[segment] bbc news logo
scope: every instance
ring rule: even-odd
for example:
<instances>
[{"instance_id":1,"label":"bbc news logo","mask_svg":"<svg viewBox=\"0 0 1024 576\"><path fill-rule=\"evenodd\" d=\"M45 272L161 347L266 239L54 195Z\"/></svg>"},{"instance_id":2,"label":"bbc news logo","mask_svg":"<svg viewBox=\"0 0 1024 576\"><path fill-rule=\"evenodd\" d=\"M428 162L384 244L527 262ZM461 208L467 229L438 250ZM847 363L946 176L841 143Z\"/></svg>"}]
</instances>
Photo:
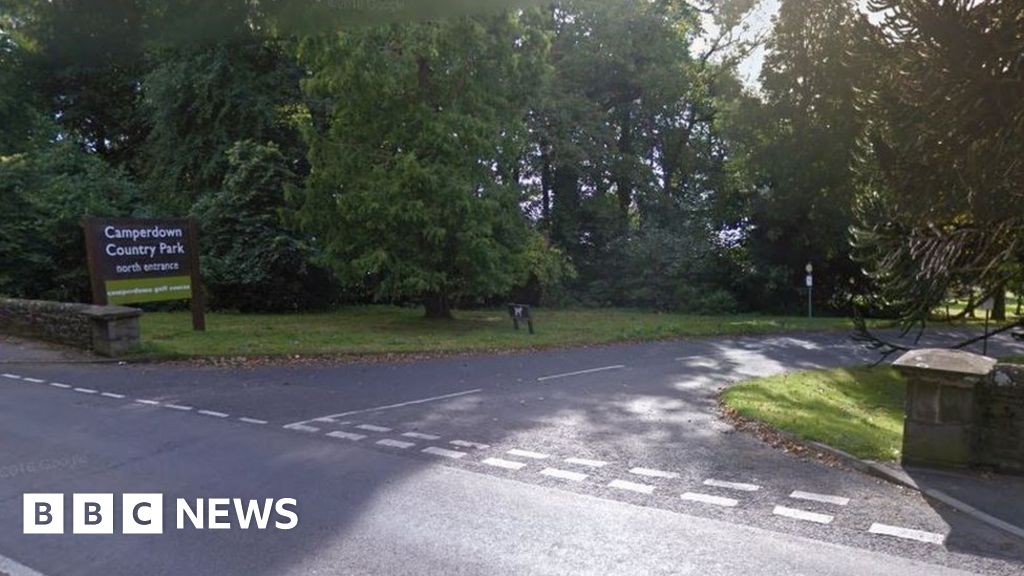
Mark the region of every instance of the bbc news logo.
<instances>
[{"instance_id":1,"label":"bbc news logo","mask_svg":"<svg viewBox=\"0 0 1024 576\"><path fill-rule=\"evenodd\" d=\"M193 500L178 498L175 502L175 526L179 531L189 527L196 529L268 529L290 530L298 525L297 502L293 498L250 500L235 498L200 498ZM116 513L113 493L74 493L71 499L70 517L73 534L114 534ZM121 534L162 534L164 529L163 495L159 493L126 493L121 495L120 504ZM23 534L63 534L65 529L65 495L60 493L25 493L23 497Z\"/></svg>"}]
</instances>

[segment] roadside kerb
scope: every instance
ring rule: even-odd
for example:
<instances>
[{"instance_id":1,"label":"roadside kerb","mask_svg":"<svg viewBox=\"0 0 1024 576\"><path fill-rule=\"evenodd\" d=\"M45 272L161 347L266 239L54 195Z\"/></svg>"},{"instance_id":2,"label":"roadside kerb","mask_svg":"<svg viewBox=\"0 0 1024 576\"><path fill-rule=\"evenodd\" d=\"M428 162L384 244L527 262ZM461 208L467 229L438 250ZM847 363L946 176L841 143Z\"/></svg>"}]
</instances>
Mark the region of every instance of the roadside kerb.
<instances>
[{"instance_id":1,"label":"roadside kerb","mask_svg":"<svg viewBox=\"0 0 1024 576\"><path fill-rule=\"evenodd\" d=\"M884 465L875 461L862 459L844 451L819 442L804 440L791 433L773 428L773 432L788 441L832 456L854 469L906 488L914 490L929 498L933 499L981 522L1024 540L1024 528L1012 524L982 511L940 490L920 487L916 481L904 472Z\"/></svg>"}]
</instances>

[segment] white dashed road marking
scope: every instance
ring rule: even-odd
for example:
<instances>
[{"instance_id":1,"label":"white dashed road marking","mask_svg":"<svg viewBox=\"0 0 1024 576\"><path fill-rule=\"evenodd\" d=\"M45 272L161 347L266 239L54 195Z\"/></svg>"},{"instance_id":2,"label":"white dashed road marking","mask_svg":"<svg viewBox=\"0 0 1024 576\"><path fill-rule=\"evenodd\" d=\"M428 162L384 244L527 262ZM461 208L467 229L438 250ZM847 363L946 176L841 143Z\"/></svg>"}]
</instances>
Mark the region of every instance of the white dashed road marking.
<instances>
[{"instance_id":1,"label":"white dashed road marking","mask_svg":"<svg viewBox=\"0 0 1024 576\"><path fill-rule=\"evenodd\" d=\"M444 457L456 459L464 457L467 453L436 447L427 447L420 452Z\"/></svg>"},{"instance_id":2,"label":"white dashed road marking","mask_svg":"<svg viewBox=\"0 0 1024 576\"><path fill-rule=\"evenodd\" d=\"M712 479L708 479L703 482L704 485L741 491L753 492L761 489L758 485L743 483L723 481Z\"/></svg>"},{"instance_id":3,"label":"white dashed road marking","mask_svg":"<svg viewBox=\"0 0 1024 576\"><path fill-rule=\"evenodd\" d=\"M302 431L300 432L316 433L320 431L320 429L316 427L310 426L303 424L290 424L282 427L290 430Z\"/></svg>"},{"instance_id":4,"label":"white dashed road marking","mask_svg":"<svg viewBox=\"0 0 1024 576\"><path fill-rule=\"evenodd\" d=\"M376 442L376 444L386 446L402 449L407 449L416 445L414 442L410 442L391 439L381 439Z\"/></svg>"},{"instance_id":5,"label":"white dashed road marking","mask_svg":"<svg viewBox=\"0 0 1024 576\"><path fill-rule=\"evenodd\" d=\"M49 385L57 388L64 389L68 389L72 388L72 386L65 384L57 382L50 382Z\"/></svg>"},{"instance_id":6,"label":"white dashed road marking","mask_svg":"<svg viewBox=\"0 0 1024 576\"><path fill-rule=\"evenodd\" d=\"M551 477L566 480L579 482L586 479L587 475L582 473L552 468L546 468L540 472L540 474Z\"/></svg>"},{"instance_id":7,"label":"white dashed road marking","mask_svg":"<svg viewBox=\"0 0 1024 576\"><path fill-rule=\"evenodd\" d=\"M686 492L680 496L684 500L697 502L714 505L728 507L735 507L738 503L738 501L734 499L700 493Z\"/></svg>"},{"instance_id":8,"label":"white dashed road marking","mask_svg":"<svg viewBox=\"0 0 1024 576\"><path fill-rule=\"evenodd\" d=\"M175 404L165 404L164 407L171 409L183 411L189 411L194 408L190 406L179 405Z\"/></svg>"},{"instance_id":9,"label":"white dashed road marking","mask_svg":"<svg viewBox=\"0 0 1024 576\"><path fill-rule=\"evenodd\" d=\"M646 494L653 494L654 486L621 480L616 479L608 484L609 487L631 491Z\"/></svg>"},{"instance_id":10,"label":"white dashed road marking","mask_svg":"<svg viewBox=\"0 0 1024 576\"><path fill-rule=\"evenodd\" d=\"M482 461L482 463L487 465L510 470L519 470L526 466L525 463L501 459L499 458L488 458Z\"/></svg>"},{"instance_id":11,"label":"white dashed road marking","mask_svg":"<svg viewBox=\"0 0 1024 576\"><path fill-rule=\"evenodd\" d=\"M43 383L46 381L42 379L28 377L24 377L23 380L33 383Z\"/></svg>"},{"instance_id":12,"label":"white dashed road marking","mask_svg":"<svg viewBox=\"0 0 1024 576\"><path fill-rule=\"evenodd\" d=\"M832 522L834 516L780 506L775 506L772 513L776 515L800 520L813 522L821 524L828 524Z\"/></svg>"},{"instance_id":13,"label":"white dashed road marking","mask_svg":"<svg viewBox=\"0 0 1024 576\"><path fill-rule=\"evenodd\" d=\"M527 458L534 459L545 459L549 458L549 455L541 453L524 450L516 449L509 449L506 453L510 455Z\"/></svg>"},{"instance_id":14,"label":"white dashed road marking","mask_svg":"<svg viewBox=\"0 0 1024 576\"><path fill-rule=\"evenodd\" d=\"M448 443L460 447L473 448L481 450L487 449L491 445L462 440L453 440Z\"/></svg>"},{"instance_id":15,"label":"white dashed road marking","mask_svg":"<svg viewBox=\"0 0 1024 576\"><path fill-rule=\"evenodd\" d=\"M571 457L564 460L564 461L571 464L581 465L585 466L594 467L601 467L606 466L609 462L603 461Z\"/></svg>"},{"instance_id":16,"label":"white dashed road marking","mask_svg":"<svg viewBox=\"0 0 1024 576\"><path fill-rule=\"evenodd\" d=\"M161 404L157 401L145 399L136 399L135 402L148 405L158 405Z\"/></svg>"},{"instance_id":17,"label":"white dashed road marking","mask_svg":"<svg viewBox=\"0 0 1024 576\"><path fill-rule=\"evenodd\" d=\"M890 536L922 542L942 545L946 537L941 534L893 526L877 523L873 523L869 529L870 533Z\"/></svg>"},{"instance_id":18,"label":"white dashed road marking","mask_svg":"<svg viewBox=\"0 0 1024 576\"><path fill-rule=\"evenodd\" d=\"M355 426L355 428L368 431L385 433L393 430L387 427L373 425L367 424L362 424Z\"/></svg>"},{"instance_id":19,"label":"white dashed road marking","mask_svg":"<svg viewBox=\"0 0 1024 576\"><path fill-rule=\"evenodd\" d=\"M537 381L542 381L573 376L605 371L625 368L625 365L610 365L612 366L607 366L571 372L544 376L537 378Z\"/></svg>"},{"instance_id":20,"label":"white dashed road marking","mask_svg":"<svg viewBox=\"0 0 1024 576\"><path fill-rule=\"evenodd\" d=\"M228 417L228 414L220 412L213 411L207 410L197 410L197 413L213 417L224 418Z\"/></svg>"},{"instance_id":21,"label":"white dashed road marking","mask_svg":"<svg viewBox=\"0 0 1024 576\"><path fill-rule=\"evenodd\" d=\"M646 468L633 468L629 470L630 473L643 476L672 479L680 477L678 473Z\"/></svg>"},{"instance_id":22,"label":"white dashed road marking","mask_svg":"<svg viewBox=\"0 0 1024 576\"><path fill-rule=\"evenodd\" d=\"M850 500L849 498L845 497L808 492L796 490L789 495L790 498L813 501L844 506L848 504Z\"/></svg>"},{"instance_id":23,"label":"white dashed road marking","mask_svg":"<svg viewBox=\"0 0 1024 576\"><path fill-rule=\"evenodd\" d=\"M347 440L356 441L366 438L366 435L340 431L333 431L326 434L329 437Z\"/></svg>"},{"instance_id":24,"label":"white dashed road marking","mask_svg":"<svg viewBox=\"0 0 1024 576\"><path fill-rule=\"evenodd\" d=\"M83 388L79 388L75 387L77 388L73 388L73 390L80 393L89 394L95 394L99 391L93 389Z\"/></svg>"},{"instance_id":25,"label":"white dashed road marking","mask_svg":"<svg viewBox=\"0 0 1024 576\"><path fill-rule=\"evenodd\" d=\"M115 393L103 392L100 394L105 397L116 399L124 399L125 395ZM56 383L51 383L51 385L56 385Z\"/></svg>"},{"instance_id":26,"label":"white dashed road marking","mask_svg":"<svg viewBox=\"0 0 1024 576\"><path fill-rule=\"evenodd\" d=\"M416 432L407 432L402 434L402 436L406 437L432 441L435 440L439 440L440 436L435 435Z\"/></svg>"},{"instance_id":27,"label":"white dashed road marking","mask_svg":"<svg viewBox=\"0 0 1024 576\"><path fill-rule=\"evenodd\" d=\"M268 424L268 421L246 417L239 417L238 420L248 423L253 424Z\"/></svg>"},{"instance_id":28,"label":"white dashed road marking","mask_svg":"<svg viewBox=\"0 0 1024 576\"><path fill-rule=\"evenodd\" d=\"M4 374L0 374L0 376L4 377L5 378L17 380L21 380L23 378L19 375L8 373L2 373Z\"/></svg>"}]
</instances>

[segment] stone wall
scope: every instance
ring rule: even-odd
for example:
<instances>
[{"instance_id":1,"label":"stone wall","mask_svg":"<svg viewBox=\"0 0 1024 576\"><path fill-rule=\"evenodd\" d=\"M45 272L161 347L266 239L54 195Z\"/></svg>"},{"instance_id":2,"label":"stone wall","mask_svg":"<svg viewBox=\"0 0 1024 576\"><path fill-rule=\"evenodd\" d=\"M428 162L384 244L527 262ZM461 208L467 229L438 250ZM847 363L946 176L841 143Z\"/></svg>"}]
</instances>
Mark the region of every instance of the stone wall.
<instances>
[{"instance_id":1,"label":"stone wall","mask_svg":"<svg viewBox=\"0 0 1024 576\"><path fill-rule=\"evenodd\" d=\"M121 355L139 344L139 318L142 312L138 309L120 306L105 306L47 301L0 298L0 332L30 337L89 350L108 356Z\"/></svg>"},{"instance_id":2,"label":"stone wall","mask_svg":"<svg viewBox=\"0 0 1024 576\"><path fill-rule=\"evenodd\" d=\"M999 469L1024 473L1024 365L998 364L989 377L978 389L978 403L979 417L975 429L975 433L979 460Z\"/></svg>"},{"instance_id":3,"label":"stone wall","mask_svg":"<svg viewBox=\"0 0 1024 576\"><path fill-rule=\"evenodd\" d=\"M907 379L903 448L903 463L936 466L973 466L1011 472L1024 472L1024 366L997 363L994 359L959 350L925 349L909 351L894 363Z\"/></svg>"}]
</instances>

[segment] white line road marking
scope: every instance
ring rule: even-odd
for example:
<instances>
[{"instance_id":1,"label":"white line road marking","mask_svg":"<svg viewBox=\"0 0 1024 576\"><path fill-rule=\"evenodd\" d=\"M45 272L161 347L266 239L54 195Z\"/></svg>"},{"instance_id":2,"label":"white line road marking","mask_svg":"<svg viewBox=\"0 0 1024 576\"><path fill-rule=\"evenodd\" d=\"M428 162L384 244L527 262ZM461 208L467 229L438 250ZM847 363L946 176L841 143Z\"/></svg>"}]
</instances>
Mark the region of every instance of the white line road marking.
<instances>
[{"instance_id":1,"label":"white line road marking","mask_svg":"<svg viewBox=\"0 0 1024 576\"><path fill-rule=\"evenodd\" d=\"M413 446L415 446L415 442L409 442L391 439L381 439L376 442L376 444L386 446L398 448L403 449L407 449Z\"/></svg>"},{"instance_id":2,"label":"white line road marking","mask_svg":"<svg viewBox=\"0 0 1024 576\"><path fill-rule=\"evenodd\" d=\"M654 491L654 486L621 480L615 479L607 485L610 487L646 494L650 494Z\"/></svg>"},{"instance_id":3,"label":"white line road marking","mask_svg":"<svg viewBox=\"0 0 1024 576\"><path fill-rule=\"evenodd\" d=\"M684 500L727 507L735 507L738 503L738 501L734 499L700 493L686 492L680 496Z\"/></svg>"},{"instance_id":4,"label":"white line road marking","mask_svg":"<svg viewBox=\"0 0 1024 576\"><path fill-rule=\"evenodd\" d=\"M308 422L319 422L333 424L342 424L337 422L333 417L322 417L318 418L314 418Z\"/></svg>"},{"instance_id":5,"label":"white line road marking","mask_svg":"<svg viewBox=\"0 0 1024 576\"><path fill-rule=\"evenodd\" d=\"M24 377L23 380L33 383L43 383L46 381L42 379L28 377Z\"/></svg>"},{"instance_id":6,"label":"white line road marking","mask_svg":"<svg viewBox=\"0 0 1024 576\"><path fill-rule=\"evenodd\" d=\"M561 479L579 482L586 479L587 475L582 473L552 468L546 468L540 472L540 474L551 477Z\"/></svg>"},{"instance_id":7,"label":"white line road marking","mask_svg":"<svg viewBox=\"0 0 1024 576\"><path fill-rule=\"evenodd\" d=\"M526 466L525 463L501 459L499 458L487 458L481 463L491 466L512 470L519 470Z\"/></svg>"},{"instance_id":8,"label":"white line road marking","mask_svg":"<svg viewBox=\"0 0 1024 576\"><path fill-rule=\"evenodd\" d=\"M268 421L246 417L239 417L238 420L248 423L253 424L268 424Z\"/></svg>"},{"instance_id":9,"label":"white line road marking","mask_svg":"<svg viewBox=\"0 0 1024 576\"><path fill-rule=\"evenodd\" d=\"M86 394L94 394L98 393L98 391L93 389L83 388L79 388L75 387L77 388L73 388L74 391Z\"/></svg>"},{"instance_id":10,"label":"white line road marking","mask_svg":"<svg viewBox=\"0 0 1024 576\"><path fill-rule=\"evenodd\" d=\"M636 467L629 470L630 473L643 476L672 479L680 477L678 473L645 468Z\"/></svg>"},{"instance_id":11,"label":"white line road marking","mask_svg":"<svg viewBox=\"0 0 1024 576\"><path fill-rule=\"evenodd\" d=\"M49 385L58 388L64 389L68 389L72 388L72 386L65 384L57 382L50 382Z\"/></svg>"},{"instance_id":12,"label":"white line road marking","mask_svg":"<svg viewBox=\"0 0 1024 576\"><path fill-rule=\"evenodd\" d=\"M800 520L813 522L821 524L828 524L832 522L834 516L817 513L776 505L773 510L773 514L776 515Z\"/></svg>"},{"instance_id":13,"label":"white line road marking","mask_svg":"<svg viewBox=\"0 0 1024 576\"><path fill-rule=\"evenodd\" d=\"M228 417L228 414L220 412L213 411L207 410L197 410L197 413L213 417L224 418Z\"/></svg>"},{"instance_id":14,"label":"white line road marking","mask_svg":"<svg viewBox=\"0 0 1024 576\"><path fill-rule=\"evenodd\" d=\"M45 576L45 575L26 566L21 564L14 560L0 554L0 574L4 574L12 576Z\"/></svg>"},{"instance_id":15,"label":"white line road marking","mask_svg":"<svg viewBox=\"0 0 1024 576\"><path fill-rule=\"evenodd\" d=\"M418 432L406 432L400 435L404 437L420 439L425 440L439 440L440 436L429 434L422 433Z\"/></svg>"},{"instance_id":16,"label":"white line road marking","mask_svg":"<svg viewBox=\"0 0 1024 576\"><path fill-rule=\"evenodd\" d=\"M334 438L356 441L366 438L366 435L340 431L333 431L326 434L328 436Z\"/></svg>"},{"instance_id":17,"label":"white line road marking","mask_svg":"<svg viewBox=\"0 0 1024 576\"><path fill-rule=\"evenodd\" d=\"M549 455L541 453L530 451L518 449L509 449L506 453L510 455L515 456L533 459L545 459L549 458Z\"/></svg>"},{"instance_id":18,"label":"white line road marking","mask_svg":"<svg viewBox=\"0 0 1024 576\"><path fill-rule=\"evenodd\" d=\"M17 380L21 380L23 378L19 375L8 373L2 373L4 374L0 374L0 376L4 377L5 378Z\"/></svg>"},{"instance_id":19,"label":"white line road marking","mask_svg":"<svg viewBox=\"0 0 1024 576\"><path fill-rule=\"evenodd\" d=\"M125 398L125 395L115 393L103 392L100 394L105 397L116 399L121 399ZM56 383L51 383L52 386Z\"/></svg>"},{"instance_id":20,"label":"white line road marking","mask_svg":"<svg viewBox=\"0 0 1024 576\"><path fill-rule=\"evenodd\" d=\"M566 458L564 461L571 464L581 465L591 467L601 467L606 466L609 462L603 461L595 460L571 457L572 458Z\"/></svg>"},{"instance_id":21,"label":"white line road marking","mask_svg":"<svg viewBox=\"0 0 1024 576\"><path fill-rule=\"evenodd\" d=\"M537 378L537 381L542 381L573 376L605 371L625 368L625 365L610 365L612 366L607 366L571 372L544 376Z\"/></svg>"},{"instance_id":22,"label":"white line road marking","mask_svg":"<svg viewBox=\"0 0 1024 576\"><path fill-rule=\"evenodd\" d=\"M893 526L877 523L873 523L869 529L870 533L897 537L927 543L942 545L945 539L945 535L917 530Z\"/></svg>"},{"instance_id":23,"label":"white line road marking","mask_svg":"<svg viewBox=\"0 0 1024 576\"><path fill-rule=\"evenodd\" d=\"M735 490L751 492L761 489L758 485L743 483L723 481L712 479L708 479L703 482L704 485Z\"/></svg>"},{"instance_id":24,"label":"white line road marking","mask_svg":"<svg viewBox=\"0 0 1024 576\"><path fill-rule=\"evenodd\" d=\"M377 407L334 414L328 415L315 419L320 420L324 418L338 418L353 415L398 408L411 405L419 404L452 398L481 392L482 388L475 389L420 399ZM303 420L293 424L303 424L312 420Z\"/></svg>"},{"instance_id":25,"label":"white line road marking","mask_svg":"<svg viewBox=\"0 0 1024 576\"><path fill-rule=\"evenodd\" d=\"M385 433L393 430L388 427L379 426L367 424L362 424L355 426L355 428L368 431Z\"/></svg>"},{"instance_id":26,"label":"white line road marking","mask_svg":"<svg viewBox=\"0 0 1024 576\"><path fill-rule=\"evenodd\" d=\"M486 449L490 447L490 445L468 441L462 440L451 440L449 444L461 447L469 448L473 448L481 450Z\"/></svg>"},{"instance_id":27,"label":"white line road marking","mask_svg":"<svg viewBox=\"0 0 1024 576\"><path fill-rule=\"evenodd\" d=\"M145 399L136 399L135 402L148 405L158 405L161 404L157 401Z\"/></svg>"},{"instance_id":28,"label":"white line road marking","mask_svg":"<svg viewBox=\"0 0 1024 576\"><path fill-rule=\"evenodd\" d=\"M725 349L727 350L710 351L703 354L697 354L686 356L682 356L674 358L677 361L683 361L687 360L708 358L720 356L755 356L760 356L764 353L758 351L737 349Z\"/></svg>"},{"instance_id":29,"label":"white line road marking","mask_svg":"<svg viewBox=\"0 0 1024 576\"><path fill-rule=\"evenodd\" d=\"M171 409L183 411L189 411L193 409L193 407L189 406L173 404L165 404L164 407Z\"/></svg>"},{"instance_id":30,"label":"white line road marking","mask_svg":"<svg viewBox=\"0 0 1024 576\"><path fill-rule=\"evenodd\" d=\"M282 426L286 429L304 432L315 433L319 432L321 430L319 428L298 423Z\"/></svg>"},{"instance_id":31,"label":"white line road marking","mask_svg":"<svg viewBox=\"0 0 1024 576\"><path fill-rule=\"evenodd\" d=\"M420 452L444 457L456 459L464 457L467 453L436 447L427 447Z\"/></svg>"},{"instance_id":32,"label":"white line road marking","mask_svg":"<svg viewBox=\"0 0 1024 576\"><path fill-rule=\"evenodd\" d=\"M844 506L848 504L850 500L849 498L845 497L802 491L796 490L789 495L790 498L806 500L819 502Z\"/></svg>"}]
</instances>

